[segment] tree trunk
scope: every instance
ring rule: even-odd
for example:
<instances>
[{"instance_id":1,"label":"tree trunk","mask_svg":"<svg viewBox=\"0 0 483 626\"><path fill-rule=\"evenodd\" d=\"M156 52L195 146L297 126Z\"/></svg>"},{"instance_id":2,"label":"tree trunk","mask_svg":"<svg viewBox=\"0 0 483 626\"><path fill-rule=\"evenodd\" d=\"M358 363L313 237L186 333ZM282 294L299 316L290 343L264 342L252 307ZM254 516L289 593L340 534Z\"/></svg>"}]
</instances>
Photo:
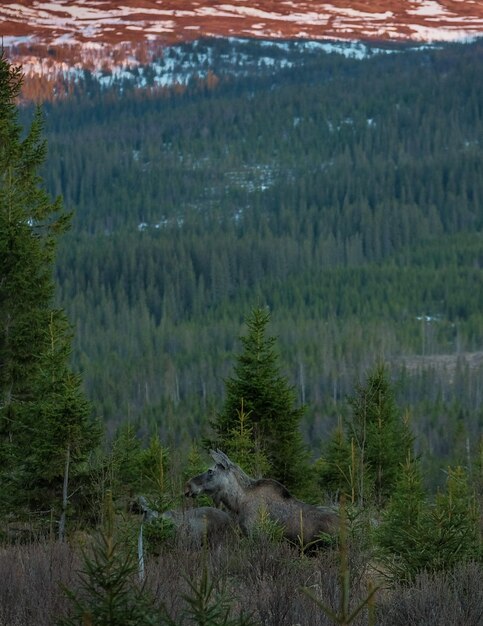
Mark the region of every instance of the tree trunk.
<instances>
[{"instance_id":1,"label":"tree trunk","mask_svg":"<svg viewBox=\"0 0 483 626\"><path fill-rule=\"evenodd\" d=\"M63 542L65 538L66 518L66 513L68 501L68 487L69 479L70 457L70 443L68 443L66 454L65 464L63 485L62 500L62 510L59 522L59 541Z\"/></svg>"}]
</instances>

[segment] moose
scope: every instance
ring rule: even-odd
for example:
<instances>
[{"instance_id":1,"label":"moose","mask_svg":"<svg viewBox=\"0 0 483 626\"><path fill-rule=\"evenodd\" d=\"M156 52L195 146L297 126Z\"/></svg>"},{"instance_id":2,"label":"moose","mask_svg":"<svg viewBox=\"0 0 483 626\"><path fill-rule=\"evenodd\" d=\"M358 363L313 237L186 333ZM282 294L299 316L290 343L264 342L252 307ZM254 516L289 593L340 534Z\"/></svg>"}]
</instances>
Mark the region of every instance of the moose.
<instances>
[{"instance_id":1,"label":"moose","mask_svg":"<svg viewBox=\"0 0 483 626\"><path fill-rule=\"evenodd\" d=\"M190 479L186 484L185 493L186 497L194 497L203 493L210 495L216 506L223 505L235 518L244 534L251 534L264 513L281 526L285 538L304 547L315 544L325 535L333 535L337 533L339 525L339 519L336 513L326 509L322 509L294 498L282 484L272 479L252 479L236 464L231 461L226 454L219 450L209 451L215 463L209 470Z\"/></svg>"},{"instance_id":2,"label":"moose","mask_svg":"<svg viewBox=\"0 0 483 626\"><path fill-rule=\"evenodd\" d=\"M213 507L203 506L182 511L178 510L171 510L163 512L161 518L171 521L177 530L177 536L186 538L195 544L201 544L206 540L212 543L219 543L225 537L233 531L235 526L232 518L230 514L222 510Z\"/></svg>"},{"instance_id":3,"label":"moose","mask_svg":"<svg viewBox=\"0 0 483 626\"><path fill-rule=\"evenodd\" d=\"M162 513L149 507L145 496L140 496L136 502L141 511L145 522L152 522L156 519L160 518L170 521L176 530L176 536L181 539L188 540L191 544L200 545L206 540L212 543L217 543L230 533L234 531L235 524L230 514L220 509L212 507L205 506L183 510L167 510Z\"/></svg>"}]
</instances>

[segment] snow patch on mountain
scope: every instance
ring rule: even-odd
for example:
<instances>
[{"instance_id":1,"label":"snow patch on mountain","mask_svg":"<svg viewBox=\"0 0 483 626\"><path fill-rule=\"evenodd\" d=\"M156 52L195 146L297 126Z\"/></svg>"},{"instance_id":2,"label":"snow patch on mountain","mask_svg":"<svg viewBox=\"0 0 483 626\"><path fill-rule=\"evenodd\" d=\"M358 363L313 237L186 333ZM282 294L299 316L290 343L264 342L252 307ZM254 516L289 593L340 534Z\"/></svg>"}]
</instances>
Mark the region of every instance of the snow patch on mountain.
<instances>
[{"instance_id":1,"label":"snow patch on mountain","mask_svg":"<svg viewBox=\"0 0 483 626\"><path fill-rule=\"evenodd\" d=\"M325 0L230 0L136 0L125 0L118 3L113 0L78 0L34 1L23 4L8 1L0 3L0 35L11 60L22 65L25 75L35 81L78 80L87 69L103 86L121 81L129 81L138 86L154 85L163 87L175 84L185 85L194 78L203 79L211 72L240 76L257 66L262 71L274 71L296 65L309 49L313 54L342 54L347 57L362 59L368 55L391 51L374 42L409 43L471 41L483 34L483 3L470 0L373 0L363 3L358 0L339 0L335 3ZM228 55L210 53L207 59L191 58L184 44L208 38L253 41L263 45L267 39L277 46L277 40L284 40L292 45L290 57L283 59L276 55L236 50Z\"/></svg>"}]
</instances>

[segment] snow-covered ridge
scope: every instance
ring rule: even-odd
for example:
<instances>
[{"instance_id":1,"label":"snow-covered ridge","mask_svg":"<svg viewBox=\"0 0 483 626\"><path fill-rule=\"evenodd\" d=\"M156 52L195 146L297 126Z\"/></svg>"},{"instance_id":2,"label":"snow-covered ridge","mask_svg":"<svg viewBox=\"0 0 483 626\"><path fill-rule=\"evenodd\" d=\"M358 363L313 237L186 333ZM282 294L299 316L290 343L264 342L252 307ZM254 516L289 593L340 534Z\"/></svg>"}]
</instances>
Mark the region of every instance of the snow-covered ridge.
<instances>
[{"instance_id":1,"label":"snow-covered ridge","mask_svg":"<svg viewBox=\"0 0 483 626\"><path fill-rule=\"evenodd\" d=\"M232 37L224 40L218 39L197 40L184 44L175 44L167 47L151 46L146 57L116 46L106 49L95 47L82 47L82 58L66 60L56 59L48 56L24 55L22 59L22 69L27 79L36 76L52 84L60 78L66 83L76 82L84 77L86 68L97 82L106 87L128 83L135 87L144 88L148 86L157 88L188 85L193 79L205 81L217 81L220 76L244 77L255 70L258 75L272 73L301 65L312 56L322 54L339 54L347 58L362 59L375 55L395 52L396 48L377 46L361 42L313 41L302 40L286 41L241 39ZM417 50L424 46L418 45Z\"/></svg>"},{"instance_id":2,"label":"snow-covered ridge","mask_svg":"<svg viewBox=\"0 0 483 626\"><path fill-rule=\"evenodd\" d=\"M371 52L375 42L412 42L417 45L426 42L469 40L483 35L483 2L479 0L305 0L139 0L104 0L8 1L0 2L0 35L11 60L20 63L32 89L29 97L50 97L43 92L47 83L52 96L54 81L76 80L86 68L103 84L129 79L140 87L148 84L159 87L175 84L185 84L194 76L205 80L214 66L218 70L231 63L231 73L242 73L249 66L276 70L294 63L271 54L250 56L244 52L214 60L209 47L205 57L198 51L195 57L179 46L184 43L197 41L205 37L265 41L285 40L296 43L298 51L305 51L318 42L325 52L340 52L348 56L364 57L370 49L361 42L372 42Z\"/></svg>"},{"instance_id":3,"label":"snow-covered ridge","mask_svg":"<svg viewBox=\"0 0 483 626\"><path fill-rule=\"evenodd\" d=\"M160 37L165 43L188 40L202 36L229 36L270 38L355 39L452 40L483 35L483 3L479 0L332 0L182 0L124 0L120 2L91 0L57 0L52 2L37 0L3 1L0 5L0 34L17 39L28 37L49 45L85 43L95 41L102 43L138 42Z\"/></svg>"}]
</instances>

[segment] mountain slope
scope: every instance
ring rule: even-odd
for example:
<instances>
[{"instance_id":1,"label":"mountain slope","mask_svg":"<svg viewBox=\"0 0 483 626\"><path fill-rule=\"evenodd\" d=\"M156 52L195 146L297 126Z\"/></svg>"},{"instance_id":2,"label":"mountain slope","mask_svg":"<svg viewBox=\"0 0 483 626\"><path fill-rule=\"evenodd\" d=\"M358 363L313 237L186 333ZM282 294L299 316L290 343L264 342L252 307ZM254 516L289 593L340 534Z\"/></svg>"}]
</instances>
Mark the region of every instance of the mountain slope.
<instances>
[{"instance_id":1,"label":"mountain slope","mask_svg":"<svg viewBox=\"0 0 483 626\"><path fill-rule=\"evenodd\" d=\"M47 2L18 0L14 2L2 2L0 8L1 34L18 40L23 38L48 44L81 43L90 42L116 44L123 42L139 42L155 38L167 43L190 40L203 36L233 36L271 38L312 38L433 40L451 40L480 35L483 31L483 4L474 0L336 0L329 1L311 0L251 0L182 0L125 0L121 5L113 0L88 0Z\"/></svg>"}]
</instances>

